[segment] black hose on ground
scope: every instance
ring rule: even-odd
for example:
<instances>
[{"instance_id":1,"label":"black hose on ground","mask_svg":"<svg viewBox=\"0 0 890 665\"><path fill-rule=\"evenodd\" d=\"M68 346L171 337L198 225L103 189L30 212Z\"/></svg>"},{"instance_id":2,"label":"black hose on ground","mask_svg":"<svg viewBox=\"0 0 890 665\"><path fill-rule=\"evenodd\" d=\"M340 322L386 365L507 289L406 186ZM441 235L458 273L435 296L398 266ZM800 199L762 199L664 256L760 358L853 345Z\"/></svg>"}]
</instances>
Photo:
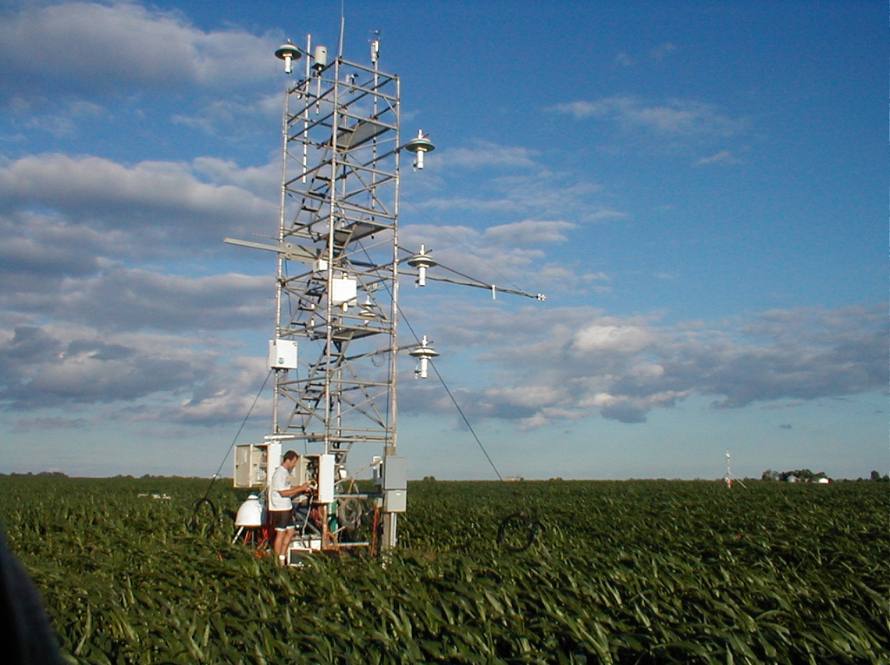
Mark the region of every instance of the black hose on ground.
<instances>
[{"instance_id":1,"label":"black hose on ground","mask_svg":"<svg viewBox=\"0 0 890 665\"><path fill-rule=\"evenodd\" d=\"M509 515L501 521L498 529L497 542L499 546L508 551L517 553L526 551L533 545L543 528L542 522L525 512L521 511Z\"/></svg>"},{"instance_id":2,"label":"black hose on ground","mask_svg":"<svg viewBox=\"0 0 890 665\"><path fill-rule=\"evenodd\" d=\"M204 505L208 506L211 517L210 524L211 531L216 526L217 520L217 510L215 505L210 499L205 496L195 502L192 514L187 524L188 530L193 533L197 531L199 526L198 514Z\"/></svg>"}]
</instances>

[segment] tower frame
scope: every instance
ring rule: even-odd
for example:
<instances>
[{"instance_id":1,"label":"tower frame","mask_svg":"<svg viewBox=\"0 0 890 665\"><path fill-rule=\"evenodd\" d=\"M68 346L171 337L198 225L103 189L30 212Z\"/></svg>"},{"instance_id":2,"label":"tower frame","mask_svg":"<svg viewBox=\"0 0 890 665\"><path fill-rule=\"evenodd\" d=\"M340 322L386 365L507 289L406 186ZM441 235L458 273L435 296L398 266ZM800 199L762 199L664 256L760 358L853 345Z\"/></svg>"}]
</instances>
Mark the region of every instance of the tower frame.
<instances>
[{"instance_id":1,"label":"tower frame","mask_svg":"<svg viewBox=\"0 0 890 665\"><path fill-rule=\"evenodd\" d=\"M311 54L311 36L307 36L304 75L285 88L282 121L282 164L276 270L274 344L296 342L301 360L297 367L275 367L270 440L303 442L305 449L333 456L337 480L348 478L347 462L354 445L374 444L381 449L382 548L395 547L397 514L404 510L404 464L396 463L398 406L397 387L399 256L398 228L400 177L400 82L398 76L379 69L379 39L372 40L370 66L347 59L340 53L328 64L324 47Z\"/></svg>"}]
</instances>

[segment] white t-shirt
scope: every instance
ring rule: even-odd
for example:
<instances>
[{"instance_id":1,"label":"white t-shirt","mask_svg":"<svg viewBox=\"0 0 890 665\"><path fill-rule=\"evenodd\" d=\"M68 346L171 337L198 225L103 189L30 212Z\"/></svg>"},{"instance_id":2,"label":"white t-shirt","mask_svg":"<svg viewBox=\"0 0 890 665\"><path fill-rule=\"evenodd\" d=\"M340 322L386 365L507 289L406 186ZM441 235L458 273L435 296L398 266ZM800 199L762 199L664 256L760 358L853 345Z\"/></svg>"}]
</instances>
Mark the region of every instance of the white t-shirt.
<instances>
[{"instance_id":1,"label":"white t-shirt","mask_svg":"<svg viewBox=\"0 0 890 665\"><path fill-rule=\"evenodd\" d=\"M270 509L279 511L283 510L290 511L292 508L292 502L291 498L282 496L279 492L290 487L288 480L290 475L289 471L281 465L275 471L272 477L271 485L270 504Z\"/></svg>"}]
</instances>

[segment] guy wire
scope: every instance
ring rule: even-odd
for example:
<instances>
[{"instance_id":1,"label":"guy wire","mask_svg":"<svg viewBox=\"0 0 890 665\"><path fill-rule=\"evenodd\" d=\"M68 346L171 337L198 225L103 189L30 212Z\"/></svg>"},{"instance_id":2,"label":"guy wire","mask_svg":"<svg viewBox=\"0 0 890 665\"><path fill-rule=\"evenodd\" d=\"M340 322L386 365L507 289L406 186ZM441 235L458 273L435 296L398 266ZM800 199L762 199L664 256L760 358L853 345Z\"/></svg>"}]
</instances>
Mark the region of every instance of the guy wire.
<instances>
[{"instance_id":1,"label":"guy wire","mask_svg":"<svg viewBox=\"0 0 890 665\"><path fill-rule=\"evenodd\" d=\"M273 371L271 368L267 373L265 378L250 407L242 421L228 449L211 479L205 492L203 497L196 503L196 511L198 506L208 498L210 490L215 482L218 478L221 470L239 437L259 399Z\"/></svg>"},{"instance_id":2,"label":"guy wire","mask_svg":"<svg viewBox=\"0 0 890 665\"><path fill-rule=\"evenodd\" d=\"M503 482L503 478L469 420L445 381L442 375L431 358L428 362L432 367L437 377L462 419L497 476L498 480ZM420 340L417 334L399 305L397 305L398 313L412 334L416 342L419 344ZM372 262L371 256L363 244L359 243L359 245L366 256L369 262ZM381 280L385 287L392 298L392 294L386 281Z\"/></svg>"}]
</instances>

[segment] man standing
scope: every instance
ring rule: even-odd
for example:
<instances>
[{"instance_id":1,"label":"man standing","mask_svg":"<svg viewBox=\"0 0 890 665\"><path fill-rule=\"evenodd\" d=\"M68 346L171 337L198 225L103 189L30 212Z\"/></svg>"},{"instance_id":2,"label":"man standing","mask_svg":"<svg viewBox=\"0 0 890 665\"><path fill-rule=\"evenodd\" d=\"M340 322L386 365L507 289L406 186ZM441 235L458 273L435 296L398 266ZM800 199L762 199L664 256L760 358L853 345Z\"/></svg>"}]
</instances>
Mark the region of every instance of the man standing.
<instances>
[{"instance_id":1,"label":"man standing","mask_svg":"<svg viewBox=\"0 0 890 665\"><path fill-rule=\"evenodd\" d=\"M293 537L294 527L292 512L292 497L309 492L310 487L308 483L292 487L288 484L290 473L299 461L299 456L295 451L291 450L285 453L281 464L274 472L271 483L269 512L271 525L276 531L274 550L278 558L279 565L285 565L287 549Z\"/></svg>"}]
</instances>

